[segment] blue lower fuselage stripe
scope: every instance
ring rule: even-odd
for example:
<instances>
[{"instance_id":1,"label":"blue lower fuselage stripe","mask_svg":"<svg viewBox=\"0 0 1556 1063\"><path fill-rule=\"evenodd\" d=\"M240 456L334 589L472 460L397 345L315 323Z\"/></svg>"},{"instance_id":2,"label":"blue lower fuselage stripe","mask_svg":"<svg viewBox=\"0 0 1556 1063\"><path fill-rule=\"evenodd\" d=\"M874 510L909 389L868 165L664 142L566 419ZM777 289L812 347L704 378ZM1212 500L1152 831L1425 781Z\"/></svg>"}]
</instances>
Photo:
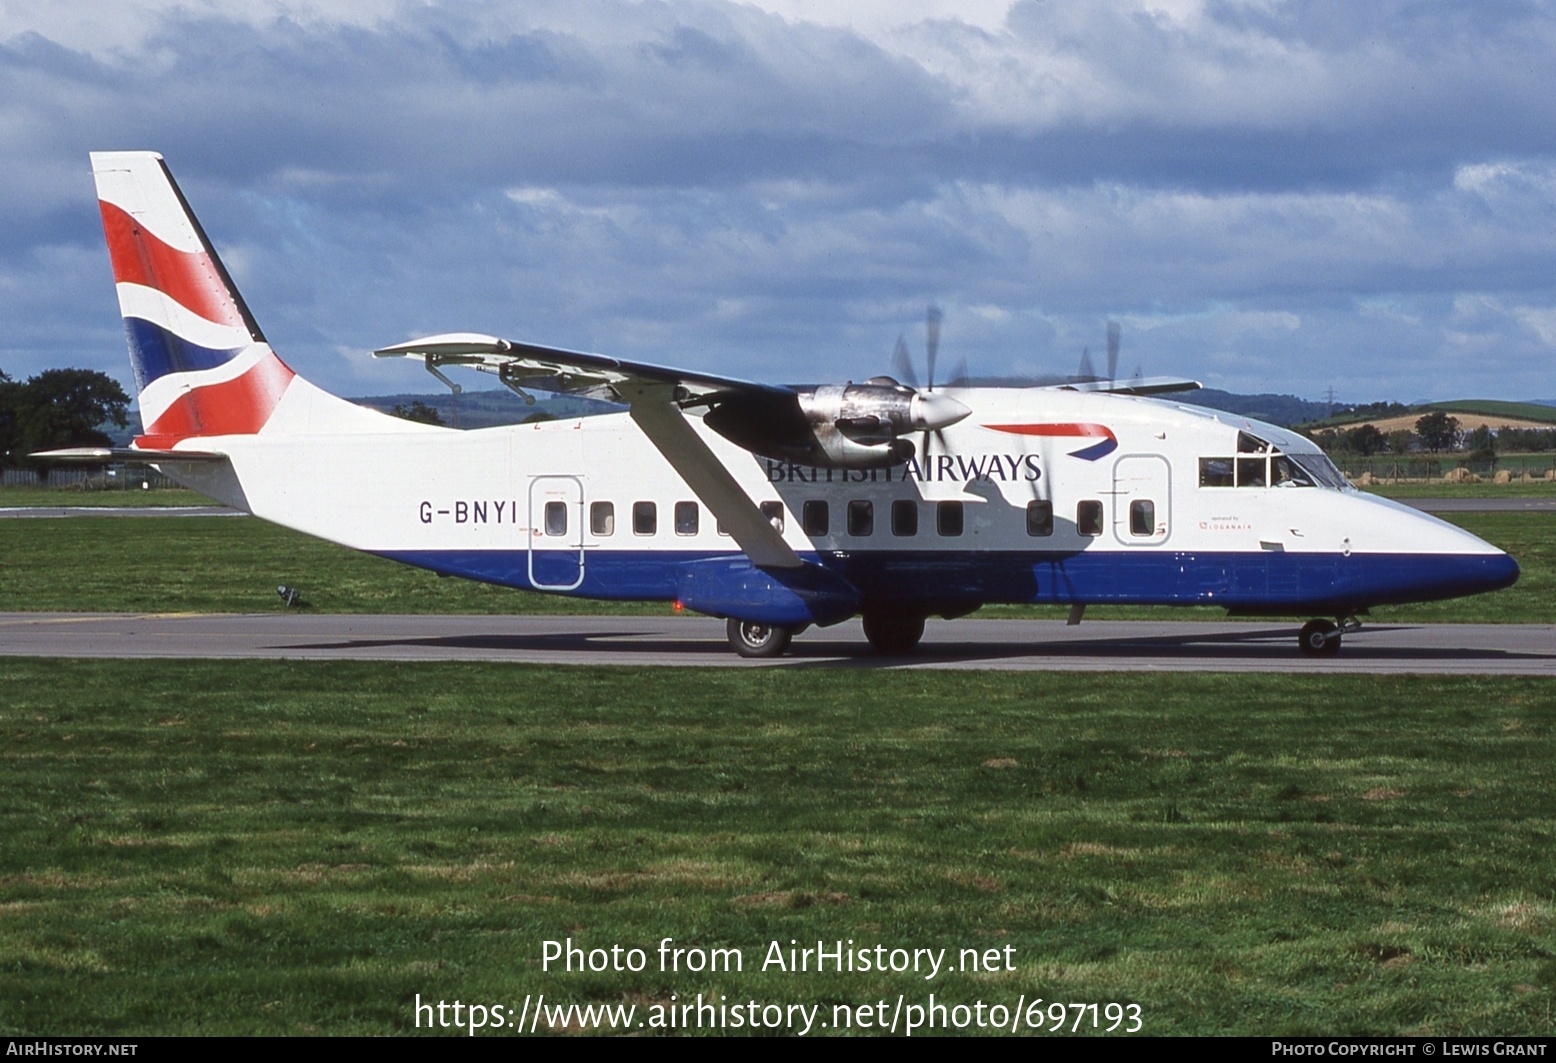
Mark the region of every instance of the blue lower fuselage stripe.
<instances>
[{"instance_id":1,"label":"blue lower fuselage stripe","mask_svg":"<svg viewBox=\"0 0 1556 1063\"><path fill-rule=\"evenodd\" d=\"M1342 611L1468 595L1507 587L1518 578L1518 564L1505 554L1339 554L1130 551L1091 551L1067 553L1013 552L962 553L889 551L807 555L855 586L864 605L945 606L1001 603L1217 605L1236 610L1293 613ZM381 556L450 575L519 588L614 600L676 600L687 564L738 554L683 551L586 551L580 573L578 551L434 551L383 551Z\"/></svg>"}]
</instances>

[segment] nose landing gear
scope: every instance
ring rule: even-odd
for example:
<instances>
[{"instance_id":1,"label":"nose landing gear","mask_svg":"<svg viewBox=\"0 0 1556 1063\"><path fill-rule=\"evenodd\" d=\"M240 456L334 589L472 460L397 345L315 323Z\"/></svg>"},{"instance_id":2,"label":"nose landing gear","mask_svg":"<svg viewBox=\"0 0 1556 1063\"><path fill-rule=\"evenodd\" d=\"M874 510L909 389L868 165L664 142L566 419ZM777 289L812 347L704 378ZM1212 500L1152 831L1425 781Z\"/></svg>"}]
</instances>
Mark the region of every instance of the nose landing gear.
<instances>
[{"instance_id":1,"label":"nose landing gear","mask_svg":"<svg viewBox=\"0 0 1556 1063\"><path fill-rule=\"evenodd\" d=\"M1360 630L1362 624L1353 614L1339 617L1337 622L1321 619L1311 620L1303 626L1298 637L1299 650L1306 656L1336 656L1340 651L1342 635Z\"/></svg>"}]
</instances>

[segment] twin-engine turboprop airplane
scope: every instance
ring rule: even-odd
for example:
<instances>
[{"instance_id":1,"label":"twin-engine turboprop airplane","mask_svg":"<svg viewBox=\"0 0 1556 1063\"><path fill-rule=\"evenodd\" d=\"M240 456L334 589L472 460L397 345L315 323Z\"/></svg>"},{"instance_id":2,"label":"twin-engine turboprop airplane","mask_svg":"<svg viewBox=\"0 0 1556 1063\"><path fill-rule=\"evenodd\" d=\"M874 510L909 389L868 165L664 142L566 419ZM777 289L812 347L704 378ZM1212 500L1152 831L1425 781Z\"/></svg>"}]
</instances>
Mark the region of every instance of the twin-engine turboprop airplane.
<instances>
[{"instance_id":1,"label":"twin-engine turboprop airplane","mask_svg":"<svg viewBox=\"0 0 1556 1063\"><path fill-rule=\"evenodd\" d=\"M730 645L746 657L779 655L797 631L862 615L867 639L888 654L913 648L928 616L959 617L987 603L1067 603L1074 621L1090 603L1215 604L1234 614L1314 616L1298 637L1304 653L1332 654L1368 607L1473 594L1512 585L1520 570L1508 555L1448 523L1355 491L1311 441L1277 427L1137 394L1191 383L1084 384L1041 388L917 388L890 378L815 387L774 386L469 334L443 335L380 349L377 356L421 358L432 372L456 364L496 374L506 385L604 397L626 405L626 413L470 431L425 426L364 409L312 387L274 354L158 154L94 153L93 168L139 396L143 431L125 451L66 451L58 456L145 459L199 491L268 520L354 548L450 575L558 594L625 600L663 600L727 620Z\"/></svg>"}]
</instances>

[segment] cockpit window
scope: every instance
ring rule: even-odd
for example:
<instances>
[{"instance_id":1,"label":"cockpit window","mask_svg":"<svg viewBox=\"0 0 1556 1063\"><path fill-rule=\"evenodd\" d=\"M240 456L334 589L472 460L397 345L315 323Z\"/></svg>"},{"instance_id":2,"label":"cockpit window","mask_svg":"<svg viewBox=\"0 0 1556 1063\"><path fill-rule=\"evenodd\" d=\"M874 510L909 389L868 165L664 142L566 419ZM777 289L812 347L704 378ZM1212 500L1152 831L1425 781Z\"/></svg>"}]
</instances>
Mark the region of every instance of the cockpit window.
<instances>
[{"instance_id":1,"label":"cockpit window","mask_svg":"<svg viewBox=\"0 0 1556 1063\"><path fill-rule=\"evenodd\" d=\"M1324 486L1339 490L1355 490L1348 480L1334 465L1327 456L1320 453L1304 453L1288 455L1318 483Z\"/></svg>"},{"instance_id":2,"label":"cockpit window","mask_svg":"<svg viewBox=\"0 0 1556 1063\"><path fill-rule=\"evenodd\" d=\"M1277 487L1314 487L1315 480L1289 455L1277 454L1271 458L1270 473L1270 485Z\"/></svg>"},{"instance_id":3,"label":"cockpit window","mask_svg":"<svg viewBox=\"0 0 1556 1063\"><path fill-rule=\"evenodd\" d=\"M1262 454L1271 451L1272 447L1270 443L1245 431L1239 431L1237 449L1240 454Z\"/></svg>"},{"instance_id":4,"label":"cockpit window","mask_svg":"<svg viewBox=\"0 0 1556 1063\"><path fill-rule=\"evenodd\" d=\"M1323 487L1339 490L1352 489L1350 483L1325 456L1319 453L1286 454L1272 448L1258 454L1242 451L1236 456L1199 458L1199 486L1208 488ZM1241 448L1247 439L1269 446L1242 432L1239 444Z\"/></svg>"},{"instance_id":5,"label":"cockpit window","mask_svg":"<svg viewBox=\"0 0 1556 1063\"><path fill-rule=\"evenodd\" d=\"M1200 474L1199 483L1201 487L1235 487L1234 464L1232 457L1200 458L1199 465Z\"/></svg>"}]
</instances>

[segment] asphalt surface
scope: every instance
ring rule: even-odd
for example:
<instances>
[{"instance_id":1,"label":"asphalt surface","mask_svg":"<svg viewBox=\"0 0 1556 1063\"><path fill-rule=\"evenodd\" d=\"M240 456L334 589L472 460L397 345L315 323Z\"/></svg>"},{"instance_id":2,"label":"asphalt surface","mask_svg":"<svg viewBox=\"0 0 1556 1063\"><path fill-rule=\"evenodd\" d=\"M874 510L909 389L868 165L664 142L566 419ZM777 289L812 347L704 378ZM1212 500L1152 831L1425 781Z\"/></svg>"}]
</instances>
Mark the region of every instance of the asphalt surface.
<instances>
[{"instance_id":1,"label":"asphalt surface","mask_svg":"<svg viewBox=\"0 0 1556 1063\"><path fill-rule=\"evenodd\" d=\"M1556 498L1525 498L1449 498L1409 499L1401 500L1404 504L1424 512L1441 513L1468 512L1556 512Z\"/></svg>"},{"instance_id":2,"label":"asphalt surface","mask_svg":"<svg viewBox=\"0 0 1556 1063\"><path fill-rule=\"evenodd\" d=\"M293 613L239 615L0 613L0 656L146 658L473 661L601 666L922 668L990 670L1293 672L1312 673L1529 675L1556 677L1556 625L1374 625L1346 637L1339 656L1317 659L1298 654L1295 622L1096 621L1070 628L1061 621L979 620L931 621L918 652L906 657L883 657L870 650L857 621L824 630L813 629L795 639L789 655L769 663L742 660L727 647L723 622L700 617L372 616Z\"/></svg>"},{"instance_id":3,"label":"asphalt surface","mask_svg":"<svg viewBox=\"0 0 1556 1063\"><path fill-rule=\"evenodd\" d=\"M138 507L86 506L36 507L10 507L0 508L0 519L23 519L89 517L170 517L245 516L249 514L220 505L171 507L153 506Z\"/></svg>"}]
</instances>

